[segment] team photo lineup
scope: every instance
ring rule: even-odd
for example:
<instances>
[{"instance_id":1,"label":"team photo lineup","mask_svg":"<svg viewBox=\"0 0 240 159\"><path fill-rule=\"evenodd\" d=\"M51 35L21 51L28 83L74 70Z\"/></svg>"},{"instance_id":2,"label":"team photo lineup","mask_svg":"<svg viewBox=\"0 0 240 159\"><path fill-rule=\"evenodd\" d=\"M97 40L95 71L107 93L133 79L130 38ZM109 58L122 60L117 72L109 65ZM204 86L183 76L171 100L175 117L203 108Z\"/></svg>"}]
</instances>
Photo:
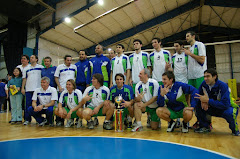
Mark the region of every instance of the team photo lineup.
<instances>
[{"instance_id":1,"label":"team photo lineup","mask_svg":"<svg viewBox=\"0 0 240 159\"><path fill-rule=\"evenodd\" d=\"M125 49L123 44L116 44L116 50L109 51L109 57L104 56L104 47L100 45L96 45L95 52L96 56L88 60L86 52L82 50L79 53L79 61L72 65L72 56L66 54L64 58L64 63L57 66L52 66L52 58L48 56L43 59L43 65L38 64L38 55L22 55L21 60L21 65L16 66L7 84L2 79L0 87L1 101L0 106L4 103L5 98L10 98L11 110L11 120L8 122L13 125L17 124L28 125L35 119L38 126L42 126L49 125L50 127L57 126L71 127L92 129L99 124L98 116L105 116L102 129L109 130L122 131L131 130L132 132L143 131L142 116L145 112L147 115L147 127L158 131L161 127L161 121L168 121L167 132L173 132L175 128L181 128L181 133L188 133L190 128L197 133L209 133L213 129L212 120L212 116L222 118L226 120L225 126L230 128L232 135L239 136L239 131L237 120L239 106L230 94L231 90L227 84L218 79L218 72L213 68L207 68L207 58L205 45L199 41L195 32L190 31L186 33L186 40L179 40L174 42L175 53L172 56L169 51L165 50L161 47L161 39L156 37L152 39L153 52L149 53L141 50L142 42L140 39L135 39L132 44L135 50L130 56L124 54ZM197 120L192 126L188 123L195 115ZM190 44L190 48L184 48L185 41ZM87 125L82 124L84 120L87 121Z\"/></svg>"}]
</instances>

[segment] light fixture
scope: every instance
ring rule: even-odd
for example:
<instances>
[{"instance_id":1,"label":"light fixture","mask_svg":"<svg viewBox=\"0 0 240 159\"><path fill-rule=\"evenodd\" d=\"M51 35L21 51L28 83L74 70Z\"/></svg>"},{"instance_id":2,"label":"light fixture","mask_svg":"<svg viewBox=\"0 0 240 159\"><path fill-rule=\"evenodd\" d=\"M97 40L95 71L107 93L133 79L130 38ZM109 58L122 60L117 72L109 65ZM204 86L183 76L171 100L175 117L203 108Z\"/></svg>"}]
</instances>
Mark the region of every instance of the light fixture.
<instances>
[{"instance_id":1,"label":"light fixture","mask_svg":"<svg viewBox=\"0 0 240 159\"><path fill-rule=\"evenodd\" d=\"M109 53L112 49L110 48L108 48Z\"/></svg>"},{"instance_id":2,"label":"light fixture","mask_svg":"<svg viewBox=\"0 0 240 159\"><path fill-rule=\"evenodd\" d=\"M104 3L104 1L102 0L98 0L98 4L101 5L105 4Z\"/></svg>"},{"instance_id":3,"label":"light fixture","mask_svg":"<svg viewBox=\"0 0 240 159\"><path fill-rule=\"evenodd\" d=\"M71 19L67 17L66 16L65 21L66 23L70 23L71 21Z\"/></svg>"}]
</instances>

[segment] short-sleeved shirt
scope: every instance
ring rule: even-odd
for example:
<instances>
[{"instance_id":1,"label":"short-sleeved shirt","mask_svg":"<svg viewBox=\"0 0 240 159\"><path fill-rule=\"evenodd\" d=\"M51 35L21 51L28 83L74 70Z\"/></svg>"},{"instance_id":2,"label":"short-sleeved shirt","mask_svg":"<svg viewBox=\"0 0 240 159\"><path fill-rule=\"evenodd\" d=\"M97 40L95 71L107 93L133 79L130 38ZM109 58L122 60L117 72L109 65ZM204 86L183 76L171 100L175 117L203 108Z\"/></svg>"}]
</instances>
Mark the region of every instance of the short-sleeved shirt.
<instances>
[{"instance_id":1,"label":"short-sleeved shirt","mask_svg":"<svg viewBox=\"0 0 240 159\"><path fill-rule=\"evenodd\" d=\"M44 90L43 88L38 88L34 91L33 95L32 100L35 100L42 105L45 105L51 102L52 100L57 101L58 99L58 94L56 88L50 86L46 89L48 90ZM46 109L48 108L44 108L42 109Z\"/></svg>"},{"instance_id":2,"label":"short-sleeved shirt","mask_svg":"<svg viewBox=\"0 0 240 159\"><path fill-rule=\"evenodd\" d=\"M115 85L116 84L115 79L116 74L118 73L122 73L125 77L125 81L126 81L126 77L125 74L127 70L131 68L130 64L129 57L123 54L120 57L116 56L111 60L111 70L113 73L112 72L112 77L113 85Z\"/></svg>"},{"instance_id":3,"label":"short-sleeved shirt","mask_svg":"<svg viewBox=\"0 0 240 159\"><path fill-rule=\"evenodd\" d=\"M137 54L136 52L130 55L129 58L131 67L132 75L132 79L134 84L138 83L140 80L138 76L141 70L148 67L149 66L151 66L149 58L149 54L146 52L142 52L141 50L141 52Z\"/></svg>"},{"instance_id":4,"label":"short-sleeved shirt","mask_svg":"<svg viewBox=\"0 0 240 159\"><path fill-rule=\"evenodd\" d=\"M166 50L162 49L158 52L156 50L150 54L150 60L152 67L153 71L152 72L152 78L159 82L163 81L162 80L162 75L165 71L165 68L166 62L171 64L172 62L172 60L170 52Z\"/></svg>"},{"instance_id":5,"label":"short-sleeved shirt","mask_svg":"<svg viewBox=\"0 0 240 159\"><path fill-rule=\"evenodd\" d=\"M174 71L175 79L175 80L179 82L188 83L187 74L188 73L187 69L188 69L187 67L188 57L183 51L181 54L177 53L174 54L172 58L173 63L172 66Z\"/></svg>"},{"instance_id":6,"label":"short-sleeved shirt","mask_svg":"<svg viewBox=\"0 0 240 159\"><path fill-rule=\"evenodd\" d=\"M92 95L92 99L86 103L86 106L89 107L96 107L103 103L105 100L109 99L110 91L108 87L104 86L102 86L98 89L97 89L93 86L89 86L89 88L88 86L84 92L83 97L85 97L88 93L88 95Z\"/></svg>"},{"instance_id":7,"label":"short-sleeved shirt","mask_svg":"<svg viewBox=\"0 0 240 159\"><path fill-rule=\"evenodd\" d=\"M71 64L68 68L65 64L62 64L58 66L55 72L54 76L59 78L59 82L62 88L66 89L66 84L67 80L71 79L75 80L76 72L77 74L77 69L76 65ZM59 91L59 88L58 89Z\"/></svg>"},{"instance_id":8,"label":"short-sleeved shirt","mask_svg":"<svg viewBox=\"0 0 240 159\"><path fill-rule=\"evenodd\" d=\"M30 65L29 63L27 66L23 67L23 65L19 65L15 68L20 68L20 69L23 74L23 69Z\"/></svg>"},{"instance_id":9,"label":"short-sleeved shirt","mask_svg":"<svg viewBox=\"0 0 240 159\"><path fill-rule=\"evenodd\" d=\"M60 103L66 106L70 109L72 109L78 105L79 103L80 102L81 102L83 95L82 97L82 92L80 90L76 89L70 94L67 90L64 90L61 94L59 99L59 103Z\"/></svg>"},{"instance_id":10,"label":"short-sleeved shirt","mask_svg":"<svg viewBox=\"0 0 240 159\"><path fill-rule=\"evenodd\" d=\"M12 77L10 81L8 82L7 86L9 87L11 85L15 85L17 87L22 87L22 77L19 77L15 78L17 77ZM18 91L17 94L21 94L21 91ZM11 95L11 90L10 93Z\"/></svg>"},{"instance_id":11,"label":"short-sleeved shirt","mask_svg":"<svg viewBox=\"0 0 240 159\"><path fill-rule=\"evenodd\" d=\"M147 82L148 83L143 83L142 81L138 82L135 88L135 96L137 97L139 92L140 95L143 91L144 95L142 99L142 103L143 101L144 103L148 101L152 98L159 95L158 94L159 85L157 81L153 79L149 78ZM153 103L147 106L150 108L156 108L157 106L157 101Z\"/></svg>"},{"instance_id":12,"label":"short-sleeved shirt","mask_svg":"<svg viewBox=\"0 0 240 159\"><path fill-rule=\"evenodd\" d=\"M122 96L122 98L126 101L130 101L135 98L134 97L133 91L131 86L127 85L122 85L124 86L120 89L116 86L118 85L113 85L115 86L111 87L110 92L109 100L114 103L115 103L115 97L120 96L118 95Z\"/></svg>"},{"instance_id":13,"label":"short-sleeved shirt","mask_svg":"<svg viewBox=\"0 0 240 159\"><path fill-rule=\"evenodd\" d=\"M25 89L26 87L26 92L31 92L35 91L36 88L40 88L41 86L41 72L44 67L42 65L36 64L34 67L31 65L26 66L23 70L23 75L22 77L23 79L26 78L26 84Z\"/></svg>"},{"instance_id":14,"label":"short-sleeved shirt","mask_svg":"<svg viewBox=\"0 0 240 159\"><path fill-rule=\"evenodd\" d=\"M188 56L188 79L196 79L204 76L204 72L207 68L207 63L206 50L205 45L201 42L196 41L194 44L194 45L191 46L190 51L192 53L199 56L205 56L205 60L204 64L202 64L200 63L190 56Z\"/></svg>"}]
</instances>

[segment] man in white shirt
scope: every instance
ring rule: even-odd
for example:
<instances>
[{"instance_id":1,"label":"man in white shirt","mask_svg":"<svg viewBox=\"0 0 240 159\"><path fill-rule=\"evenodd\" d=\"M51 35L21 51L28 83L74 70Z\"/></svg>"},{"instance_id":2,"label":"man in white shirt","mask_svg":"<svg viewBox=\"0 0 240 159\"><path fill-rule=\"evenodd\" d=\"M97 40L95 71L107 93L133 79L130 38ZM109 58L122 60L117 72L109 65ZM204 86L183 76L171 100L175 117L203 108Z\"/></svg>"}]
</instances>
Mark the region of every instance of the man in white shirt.
<instances>
[{"instance_id":1,"label":"man in white shirt","mask_svg":"<svg viewBox=\"0 0 240 159\"><path fill-rule=\"evenodd\" d=\"M202 42L196 41L196 36L197 36L195 32L189 31L186 35L186 41L191 45L190 49L184 49L186 55L188 55L188 83L198 89L201 84L204 80L204 72L207 68L206 51L205 45Z\"/></svg>"},{"instance_id":2,"label":"man in white shirt","mask_svg":"<svg viewBox=\"0 0 240 159\"><path fill-rule=\"evenodd\" d=\"M124 55L124 46L122 44L118 44L116 47L117 56L114 57L111 61L111 67L110 84L110 88L114 85L116 85L115 78L116 74L121 73L124 75L125 81L124 81L127 86L129 81L130 75L130 67L131 69L129 58L128 56Z\"/></svg>"},{"instance_id":3,"label":"man in white shirt","mask_svg":"<svg viewBox=\"0 0 240 159\"><path fill-rule=\"evenodd\" d=\"M32 104L32 98L34 90L41 87L41 72L44 67L41 65L37 64L38 60L38 56L36 55L32 55L30 58L31 65L26 66L23 70L22 82L22 86L21 91L24 96L25 94L26 100L26 105L24 118L25 120L24 125L28 125L31 121L31 117L28 111L28 109Z\"/></svg>"},{"instance_id":4,"label":"man in white shirt","mask_svg":"<svg viewBox=\"0 0 240 159\"><path fill-rule=\"evenodd\" d=\"M153 130L156 130L158 127L159 119L156 113L157 104L157 100L159 85L157 81L153 79L150 78L150 71L147 69L142 69L139 74L140 82L137 83L135 90L135 96L134 113L136 120L137 125L131 130L134 131L141 131L143 128L141 121L142 112L149 112L151 117L151 120L150 125Z\"/></svg>"},{"instance_id":5,"label":"man in white shirt","mask_svg":"<svg viewBox=\"0 0 240 159\"><path fill-rule=\"evenodd\" d=\"M47 77L42 77L41 80L41 88L38 88L34 91L32 99L32 106L28 108L28 110L29 114L35 118L39 125L40 126L44 126L47 122L51 125L49 126L53 126L53 108L56 100L57 101L58 99L57 90L49 85L50 83L50 79ZM43 116L42 118L42 114L46 114L46 120Z\"/></svg>"},{"instance_id":6,"label":"man in white shirt","mask_svg":"<svg viewBox=\"0 0 240 159\"><path fill-rule=\"evenodd\" d=\"M145 68L147 68L151 66L149 58L149 54L146 52L141 51L142 43L142 41L138 39L135 39L133 42L134 47L135 51L134 53L129 56L130 63L131 67L130 84L133 88L134 93L135 92L135 88L137 83L139 82L139 78L138 76L141 70Z\"/></svg>"},{"instance_id":7,"label":"man in white shirt","mask_svg":"<svg viewBox=\"0 0 240 159\"><path fill-rule=\"evenodd\" d=\"M71 79L75 80L76 75L77 71L77 69L76 65L71 64L72 62L72 56L68 55L65 55L64 60L64 64L59 65L56 70L54 76L55 76L55 80L58 87L58 91L61 92L65 90L66 88L66 84L67 80Z\"/></svg>"},{"instance_id":8,"label":"man in white shirt","mask_svg":"<svg viewBox=\"0 0 240 159\"><path fill-rule=\"evenodd\" d=\"M162 74L166 71L171 70L171 66L172 60L170 52L161 48L161 39L159 38L153 38L152 41L152 45L155 50L149 55L152 68L152 78L156 80L159 84L160 85L162 85Z\"/></svg>"}]
</instances>

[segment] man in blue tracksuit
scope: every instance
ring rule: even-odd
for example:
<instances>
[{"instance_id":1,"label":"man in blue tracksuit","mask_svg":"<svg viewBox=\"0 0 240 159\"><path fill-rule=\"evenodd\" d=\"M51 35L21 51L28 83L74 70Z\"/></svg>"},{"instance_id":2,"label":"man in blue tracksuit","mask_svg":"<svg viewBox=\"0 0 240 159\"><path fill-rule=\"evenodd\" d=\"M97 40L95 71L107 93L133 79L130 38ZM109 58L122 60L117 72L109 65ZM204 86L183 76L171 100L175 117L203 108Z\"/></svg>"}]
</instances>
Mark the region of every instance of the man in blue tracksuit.
<instances>
[{"instance_id":1,"label":"man in blue tracksuit","mask_svg":"<svg viewBox=\"0 0 240 159\"><path fill-rule=\"evenodd\" d=\"M182 130L183 134L188 132L188 128L187 123L192 119L194 106L195 107L197 105L198 101L199 100L194 98L198 92L198 90L192 86L181 82L175 82L175 77L173 72L172 71L168 71L162 74L162 79L163 85L160 86L158 94L158 98L157 103L159 107L156 111L157 114L160 118L165 120L169 122L168 129L167 127L167 132L172 132L174 129L176 122L173 120L179 118L183 118L182 126ZM191 96L191 106L190 108L187 104L186 95L190 94ZM166 102L167 107L164 107Z\"/></svg>"},{"instance_id":2,"label":"man in blue tracksuit","mask_svg":"<svg viewBox=\"0 0 240 159\"><path fill-rule=\"evenodd\" d=\"M80 51L79 54L79 61L76 63L75 64L77 67L77 72L76 83L77 89L81 90L81 91L83 94L86 88L86 86L90 84L90 65L88 59L87 61L87 56L85 52L86 51Z\"/></svg>"},{"instance_id":3,"label":"man in blue tracksuit","mask_svg":"<svg viewBox=\"0 0 240 159\"><path fill-rule=\"evenodd\" d=\"M239 131L237 121L238 109L234 109L231 105L230 100L230 94L229 89L227 84L219 80L218 81L218 76L216 70L214 69L209 69L204 72L204 80L202 84L201 85L200 84L198 97L194 97L200 99L200 101L196 108L197 116L198 120L200 123L200 128L196 129L195 128L195 132L202 133L211 131L209 127L210 122L207 120L206 115L208 114L212 116L221 117L225 119L229 124L229 128L232 130L232 134L236 136L240 135L239 134Z\"/></svg>"},{"instance_id":4,"label":"man in blue tracksuit","mask_svg":"<svg viewBox=\"0 0 240 159\"><path fill-rule=\"evenodd\" d=\"M48 84L52 87L57 88L57 84L56 84L54 75L57 67L56 66L52 66L51 61L52 63L52 58L48 56L44 58L44 67L41 72L41 77L48 77L50 80L50 84Z\"/></svg>"},{"instance_id":5,"label":"man in blue tracksuit","mask_svg":"<svg viewBox=\"0 0 240 159\"><path fill-rule=\"evenodd\" d=\"M91 78L90 78L92 81L92 75L98 73L102 74L104 78L104 86L108 87L109 85L111 69L111 64L109 58L107 58L107 57L103 55L103 46L99 45L97 45L95 49L96 56L91 59L90 58L89 64L90 62L91 72Z\"/></svg>"}]
</instances>

